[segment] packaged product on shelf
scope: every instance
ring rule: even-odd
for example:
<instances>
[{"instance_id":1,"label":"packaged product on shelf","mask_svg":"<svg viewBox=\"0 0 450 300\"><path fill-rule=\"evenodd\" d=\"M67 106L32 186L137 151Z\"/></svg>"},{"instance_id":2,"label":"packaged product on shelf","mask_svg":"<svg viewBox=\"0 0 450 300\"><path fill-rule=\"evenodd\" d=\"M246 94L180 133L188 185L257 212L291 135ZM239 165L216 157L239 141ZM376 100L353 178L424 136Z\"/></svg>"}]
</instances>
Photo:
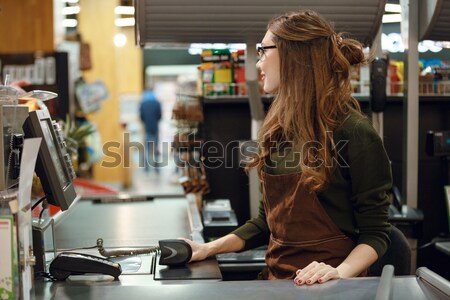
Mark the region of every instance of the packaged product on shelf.
<instances>
[{"instance_id":1,"label":"packaged product on shelf","mask_svg":"<svg viewBox=\"0 0 450 300\"><path fill-rule=\"evenodd\" d=\"M358 65L352 65L350 69L351 85L352 89L352 93L360 93L361 91L360 84L361 86L360 66Z\"/></svg>"},{"instance_id":2,"label":"packaged product on shelf","mask_svg":"<svg viewBox=\"0 0 450 300\"><path fill-rule=\"evenodd\" d=\"M435 74L433 79L435 82L435 93L441 95L446 95L450 94L450 87L449 82L450 84L449 77L449 71L450 69L447 67L442 67L440 68L436 68L435 70Z\"/></svg>"},{"instance_id":3,"label":"packaged product on shelf","mask_svg":"<svg viewBox=\"0 0 450 300\"><path fill-rule=\"evenodd\" d=\"M235 52L233 52L234 72L234 76L235 88L234 94L237 95L242 96L247 95L247 90L245 74L245 50L239 50Z\"/></svg>"},{"instance_id":4,"label":"packaged product on shelf","mask_svg":"<svg viewBox=\"0 0 450 300\"><path fill-rule=\"evenodd\" d=\"M431 74L426 74L424 75L420 75L419 78L419 94L424 95L434 94L433 87L433 75Z\"/></svg>"},{"instance_id":5,"label":"packaged product on shelf","mask_svg":"<svg viewBox=\"0 0 450 300\"><path fill-rule=\"evenodd\" d=\"M202 77L203 96L231 95L232 93L233 72L231 58L231 52L227 49L209 49L202 51L202 61L201 65Z\"/></svg>"},{"instance_id":6,"label":"packaged product on shelf","mask_svg":"<svg viewBox=\"0 0 450 300\"><path fill-rule=\"evenodd\" d=\"M419 87L419 93L427 95L446 95L450 94L450 64L446 61L438 59L433 59L427 60L421 59L419 63L420 68Z\"/></svg>"},{"instance_id":7,"label":"packaged product on shelf","mask_svg":"<svg viewBox=\"0 0 450 300\"><path fill-rule=\"evenodd\" d=\"M390 60L389 62L388 75L390 82L390 93L391 95L395 95L403 92L404 65L402 61Z\"/></svg>"}]
</instances>

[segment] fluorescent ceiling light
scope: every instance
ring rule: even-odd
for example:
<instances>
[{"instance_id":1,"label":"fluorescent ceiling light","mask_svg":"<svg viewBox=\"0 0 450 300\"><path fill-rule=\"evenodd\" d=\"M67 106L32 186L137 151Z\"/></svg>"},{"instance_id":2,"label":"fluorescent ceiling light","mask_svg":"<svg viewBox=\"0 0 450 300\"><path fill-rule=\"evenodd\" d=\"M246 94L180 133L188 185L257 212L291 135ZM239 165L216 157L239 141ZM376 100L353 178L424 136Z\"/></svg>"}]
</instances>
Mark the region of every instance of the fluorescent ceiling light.
<instances>
[{"instance_id":1,"label":"fluorescent ceiling light","mask_svg":"<svg viewBox=\"0 0 450 300\"><path fill-rule=\"evenodd\" d=\"M428 50L435 53L438 52L440 52L442 49L443 48L434 41L428 40L424 40L419 43L419 52L422 47L422 52L424 52Z\"/></svg>"},{"instance_id":2,"label":"fluorescent ceiling light","mask_svg":"<svg viewBox=\"0 0 450 300\"><path fill-rule=\"evenodd\" d=\"M436 45L441 47L444 48L450 48L450 42L448 41L438 41L440 42L436 42Z\"/></svg>"},{"instance_id":3,"label":"fluorescent ceiling light","mask_svg":"<svg viewBox=\"0 0 450 300\"><path fill-rule=\"evenodd\" d=\"M402 18L401 14L384 14L382 19L382 23L400 23L402 19Z\"/></svg>"},{"instance_id":4,"label":"fluorescent ceiling light","mask_svg":"<svg viewBox=\"0 0 450 300\"><path fill-rule=\"evenodd\" d=\"M62 13L63 15L67 15L78 14L80 11L80 6L67 6L69 7L65 7L62 9Z\"/></svg>"},{"instance_id":5,"label":"fluorescent ceiling light","mask_svg":"<svg viewBox=\"0 0 450 300\"><path fill-rule=\"evenodd\" d=\"M121 27L134 26L135 24L135 19L133 18L117 18L119 19L115 19L115 24L117 27Z\"/></svg>"},{"instance_id":6,"label":"fluorescent ceiling light","mask_svg":"<svg viewBox=\"0 0 450 300\"><path fill-rule=\"evenodd\" d=\"M399 33L391 33L387 35L384 33L382 33L381 42L382 49L388 51L392 53L404 52L404 48L402 38ZM436 42L428 40L425 40L418 43L418 51L422 53L429 51L434 52L438 52L442 50L443 44L440 42Z\"/></svg>"},{"instance_id":7,"label":"fluorescent ceiling light","mask_svg":"<svg viewBox=\"0 0 450 300\"><path fill-rule=\"evenodd\" d=\"M134 15L135 11L134 7L132 6L116 6L114 10L115 14L122 15Z\"/></svg>"},{"instance_id":8,"label":"fluorescent ceiling light","mask_svg":"<svg viewBox=\"0 0 450 300\"><path fill-rule=\"evenodd\" d=\"M385 6L385 12L387 12L400 13L401 11L401 5L399 4L393 4L387 3Z\"/></svg>"},{"instance_id":9,"label":"fluorescent ceiling light","mask_svg":"<svg viewBox=\"0 0 450 300\"><path fill-rule=\"evenodd\" d=\"M194 55L201 54L203 49L228 49L232 52L234 52L240 50L245 50L247 45L243 43L233 43L227 44L217 43L211 44L213 43L191 43L189 47L188 52L192 55Z\"/></svg>"},{"instance_id":10,"label":"fluorescent ceiling light","mask_svg":"<svg viewBox=\"0 0 450 300\"><path fill-rule=\"evenodd\" d=\"M63 27L76 27L78 23L77 20L73 19L64 19L62 22Z\"/></svg>"}]
</instances>

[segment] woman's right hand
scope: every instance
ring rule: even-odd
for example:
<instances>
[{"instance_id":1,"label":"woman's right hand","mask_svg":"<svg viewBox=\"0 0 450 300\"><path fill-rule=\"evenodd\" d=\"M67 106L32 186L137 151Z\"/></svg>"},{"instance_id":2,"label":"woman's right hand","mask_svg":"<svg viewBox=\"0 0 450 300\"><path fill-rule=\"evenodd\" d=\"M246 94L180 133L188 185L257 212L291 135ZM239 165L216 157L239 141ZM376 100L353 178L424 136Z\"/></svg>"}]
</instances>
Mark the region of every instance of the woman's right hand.
<instances>
[{"instance_id":1,"label":"woman's right hand","mask_svg":"<svg viewBox=\"0 0 450 300\"><path fill-rule=\"evenodd\" d=\"M221 253L236 252L244 249L245 241L234 234L229 234L225 236L211 242L205 243L198 243L188 239L180 238L186 242L191 246L192 250L192 257L190 262L199 261L206 259L207 257L215 255Z\"/></svg>"},{"instance_id":2,"label":"woman's right hand","mask_svg":"<svg viewBox=\"0 0 450 300\"><path fill-rule=\"evenodd\" d=\"M188 262L200 261L205 259L209 256L208 249L208 245L206 244L201 244L188 239L183 238L179 238L181 239L188 243L191 246L192 250L192 256L190 261Z\"/></svg>"}]
</instances>

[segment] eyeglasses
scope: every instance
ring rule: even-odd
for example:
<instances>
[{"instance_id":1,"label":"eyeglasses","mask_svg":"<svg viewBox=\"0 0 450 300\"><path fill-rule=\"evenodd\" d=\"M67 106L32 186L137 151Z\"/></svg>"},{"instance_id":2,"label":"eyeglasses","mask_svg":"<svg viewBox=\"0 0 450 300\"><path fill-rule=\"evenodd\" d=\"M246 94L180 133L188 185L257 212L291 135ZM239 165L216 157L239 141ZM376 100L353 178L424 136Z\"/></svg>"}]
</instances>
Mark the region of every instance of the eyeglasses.
<instances>
[{"instance_id":1,"label":"eyeglasses","mask_svg":"<svg viewBox=\"0 0 450 300\"><path fill-rule=\"evenodd\" d=\"M278 47L275 45L271 45L269 46L261 46L257 47L257 53L260 61L264 61L263 60L265 57L265 53L267 49L273 49Z\"/></svg>"}]
</instances>

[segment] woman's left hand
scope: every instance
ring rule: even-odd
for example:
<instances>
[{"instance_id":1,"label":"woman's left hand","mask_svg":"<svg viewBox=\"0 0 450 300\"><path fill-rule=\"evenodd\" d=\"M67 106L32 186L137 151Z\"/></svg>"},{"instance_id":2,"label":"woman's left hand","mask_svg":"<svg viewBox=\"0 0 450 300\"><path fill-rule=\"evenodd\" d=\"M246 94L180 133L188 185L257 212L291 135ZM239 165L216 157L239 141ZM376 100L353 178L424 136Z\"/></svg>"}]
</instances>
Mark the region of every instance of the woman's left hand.
<instances>
[{"instance_id":1,"label":"woman's left hand","mask_svg":"<svg viewBox=\"0 0 450 300\"><path fill-rule=\"evenodd\" d=\"M335 279L339 279L340 277L339 273L337 269L331 266L321 262L321 263L314 261L304 268L297 270L296 275L293 282L297 285L301 285L305 284L309 285L313 284L317 282L319 283L323 283L327 281Z\"/></svg>"}]
</instances>

